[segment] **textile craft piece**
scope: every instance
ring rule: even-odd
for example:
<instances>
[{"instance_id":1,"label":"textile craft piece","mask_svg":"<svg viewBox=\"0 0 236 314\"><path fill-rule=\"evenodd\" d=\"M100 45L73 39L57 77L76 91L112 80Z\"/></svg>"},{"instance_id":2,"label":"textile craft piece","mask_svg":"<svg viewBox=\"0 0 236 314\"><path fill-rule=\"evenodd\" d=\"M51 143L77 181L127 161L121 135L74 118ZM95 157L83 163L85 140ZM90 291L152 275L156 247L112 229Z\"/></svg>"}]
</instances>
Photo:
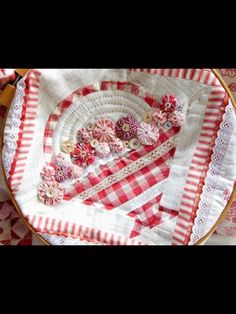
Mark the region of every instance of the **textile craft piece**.
<instances>
[{"instance_id":1,"label":"textile craft piece","mask_svg":"<svg viewBox=\"0 0 236 314\"><path fill-rule=\"evenodd\" d=\"M136 70L31 70L18 85L16 96L9 113L4 135L3 161L8 181L21 210L35 230L41 234L50 242L50 237L62 237L76 243L117 244L193 244L205 234L214 224L228 201L219 199L220 191L228 189L231 194L235 177L232 154L234 147L233 143L235 114L226 92L210 70ZM112 136L101 135L101 123L98 130L92 127L103 119L119 123L119 132L111 132ZM71 166L78 160L81 171L77 171L78 177L71 178L70 170L65 171L57 168ZM81 159L72 158L86 154L93 156L91 164L81 165ZM48 200L56 197L58 205L54 206L43 203L46 194ZM56 181L53 186L46 181L51 174ZM230 175L228 180L222 180L222 170ZM229 164L224 163L224 155L232 156ZM76 155L72 155L64 151L76 148ZM42 179L44 183L43 191L38 192ZM110 153L112 147L118 147L118 152ZM29 192L27 182L32 182L32 188ZM45 193L41 201L37 194ZM59 188L63 191L63 200L62 194L58 194ZM208 203L204 202L204 198L211 199ZM54 171L60 176L54 176ZM217 149L220 144L222 150Z\"/></svg>"}]
</instances>

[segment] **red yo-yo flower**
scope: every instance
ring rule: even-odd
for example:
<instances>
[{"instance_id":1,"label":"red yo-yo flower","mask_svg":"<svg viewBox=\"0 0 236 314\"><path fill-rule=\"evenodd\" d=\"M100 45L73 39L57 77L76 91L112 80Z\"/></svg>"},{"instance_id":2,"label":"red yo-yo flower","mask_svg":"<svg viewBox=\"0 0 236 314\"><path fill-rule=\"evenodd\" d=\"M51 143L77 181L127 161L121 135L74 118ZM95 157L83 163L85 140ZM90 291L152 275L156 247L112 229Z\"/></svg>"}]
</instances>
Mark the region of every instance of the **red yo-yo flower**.
<instances>
[{"instance_id":1,"label":"red yo-yo flower","mask_svg":"<svg viewBox=\"0 0 236 314\"><path fill-rule=\"evenodd\" d=\"M177 105L177 102L175 96L171 95L166 95L161 98L162 102L162 103L159 104L159 108L161 111L168 112L172 112L176 109Z\"/></svg>"},{"instance_id":2,"label":"red yo-yo flower","mask_svg":"<svg viewBox=\"0 0 236 314\"><path fill-rule=\"evenodd\" d=\"M92 146L88 143L78 143L80 144L76 144L74 149L72 153L71 154L71 158L73 163L79 166L86 166L90 165L94 162L95 158L95 152Z\"/></svg>"}]
</instances>

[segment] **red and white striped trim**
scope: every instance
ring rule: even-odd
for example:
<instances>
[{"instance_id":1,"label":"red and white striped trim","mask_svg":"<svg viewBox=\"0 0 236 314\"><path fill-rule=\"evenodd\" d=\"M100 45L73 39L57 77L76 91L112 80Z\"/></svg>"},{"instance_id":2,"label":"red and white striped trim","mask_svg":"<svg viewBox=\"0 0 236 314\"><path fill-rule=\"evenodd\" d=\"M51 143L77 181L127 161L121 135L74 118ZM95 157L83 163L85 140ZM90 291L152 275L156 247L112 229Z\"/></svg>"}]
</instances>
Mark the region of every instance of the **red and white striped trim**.
<instances>
[{"instance_id":1,"label":"red and white striped trim","mask_svg":"<svg viewBox=\"0 0 236 314\"><path fill-rule=\"evenodd\" d=\"M25 92L24 101L21 114L19 131L18 136L17 144L14 157L9 174L8 182L12 191L14 194L18 190L22 180L27 158L33 140L35 124L38 102L38 97L41 73L36 70L30 70L27 74L25 81Z\"/></svg>"},{"instance_id":2,"label":"red and white striped trim","mask_svg":"<svg viewBox=\"0 0 236 314\"><path fill-rule=\"evenodd\" d=\"M130 71L147 73L148 74L152 74L160 76L164 76L176 78L189 80L201 83L206 85L213 86L221 86L218 80L212 71L208 69L130 69Z\"/></svg>"},{"instance_id":3,"label":"red and white striped trim","mask_svg":"<svg viewBox=\"0 0 236 314\"><path fill-rule=\"evenodd\" d=\"M67 221L57 220L54 218L45 217L34 215L27 215L26 218L35 231L42 234L46 233L48 234L62 236L74 238L78 238L78 237L82 240L90 241L94 243L104 244L109 245L141 245L141 242L134 239L131 239L112 234L108 234L108 233L101 230L94 230L96 229L73 223Z\"/></svg>"}]
</instances>

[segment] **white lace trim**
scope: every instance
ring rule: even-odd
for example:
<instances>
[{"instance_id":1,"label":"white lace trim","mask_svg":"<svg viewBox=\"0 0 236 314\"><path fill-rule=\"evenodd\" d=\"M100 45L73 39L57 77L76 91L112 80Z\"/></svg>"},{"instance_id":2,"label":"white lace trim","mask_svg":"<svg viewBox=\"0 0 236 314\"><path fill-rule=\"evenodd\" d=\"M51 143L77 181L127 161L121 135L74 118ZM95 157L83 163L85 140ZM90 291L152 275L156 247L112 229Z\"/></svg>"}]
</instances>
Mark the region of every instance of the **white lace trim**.
<instances>
[{"instance_id":1,"label":"white lace trim","mask_svg":"<svg viewBox=\"0 0 236 314\"><path fill-rule=\"evenodd\" d=\"M94 246L95 245L105 245L107 244L99 243L95 243L90 241L84 240L82 240L78 238L74 238L62 236L46 234L38 233L42 238L52 245L90 245Z\"/></svg>"},{"instance_id":2,"label":"white lace trim","mask_svg":"<svg viewBox=\"0 0 236 314\"><path fill-rule=\"evenodd\" d=\"M20 123L22 109L24 101L25 91L25 81L24 83L25 78L22 78L18 83L13 101L9 110L6 126L4 133L4 144L2 154L3 164L5 171L7 179L9 178L9 174L14 157L17 146L17 142L18 138Z\"/></svg>"},{"instance_id":3,"label":"white lace trim","mask_svg":"<svg viewBox=\"0 0 236 314\"><path fill-rule=\"evenodd\" d=\"M233 105L229 103L223 116L223 120L220 126L215 144L215 145L209 166L209 168L201 196L191 236L189 244L194 244L203 237L205 233L206 223L210 212L211 204L215 191L219 178L221 168L224 158L224 153L221 152L226 152L234 127L233 116L235 112Z\"/></svg>"}]
</instances>

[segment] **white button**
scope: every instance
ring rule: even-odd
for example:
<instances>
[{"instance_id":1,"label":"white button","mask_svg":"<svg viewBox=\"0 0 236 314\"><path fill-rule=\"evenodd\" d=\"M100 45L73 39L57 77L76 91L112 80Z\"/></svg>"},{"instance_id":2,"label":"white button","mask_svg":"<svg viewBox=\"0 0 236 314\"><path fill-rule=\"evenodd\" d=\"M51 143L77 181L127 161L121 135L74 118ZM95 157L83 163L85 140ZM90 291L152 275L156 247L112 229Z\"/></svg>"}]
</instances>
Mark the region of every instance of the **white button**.
<instances>
[{"instance_id":1,"label":"white button","mask_svg":"<svg viewBox=\"0 0 236 314\"><path fill-rule=\"evenodd\" d=\"M94 148L98 146L99 142L97 139L94 139L90 141L90 145Z\"/></svg>"},{"instance_id":2,"label":"white button","mask_svg":"<svg viewBox=\"0 0 236 314\"><path fill-rule=\"evenodd\" d=\"M124 132L129 132L130 129L129 124L123 124L122 129Z\"/></svg>"},{"instance_id":3,"label":"white button","mask_svg":"<svg viewBox=\"0 0 236 314\"><path fill-rule=\"evenodd\" d=\"M62 143L61 148L63 152L68 154L72 152L74 149L74 143L70 141L64 141L66 142Z\"/></svg>"},{"instance_id":4,"label":"white button","mask_svg":"<svg viewBox=\"0 0 236 314\"><path fill-rule=\"evenodd\" d=\"M130 148L130 144L129 141L124 141L123 144L125 148Z\"/></svg>"},{"instance_id":5,"label":"white button","mask_svg":"<svg viewBox=\"0 0 236 314\"><path fill-rule=\"evenodd\" d=\"M95 127L96 126L92 123L90 123L87 125L87 129L90 131L92 131Z\"/></svg>"},{"instance_id":6,"label":"white button","mask_svg":"<svg viewBox=\"0 0 236 314\"><path fill-rule=\"evenodd\" d=\"M165 129L168 130L172 128L172 123L170 121L166 121L163 126L164 126Z\"/></svg>"},{"instance_id":7,"label":"white button","mask_svg":"<svg viewBox=\"0 0 236 314\"><path fill-rule=\"evenodd\" d=\"M146 112L143 117L144 122L148 123L152 122L153 118L153 116L152 112Z\"/></svg>"},{"instance_id":8,"label":"white button","mask_svg":"<svg viewBox=\"0 0 236 314\"><path fill-rule=\"evenodd\" d=\"M131 149L135 149L133 150L140 148L141 144L137 138L133 138L129 143Z\"/></svg>"}]
</instances>

